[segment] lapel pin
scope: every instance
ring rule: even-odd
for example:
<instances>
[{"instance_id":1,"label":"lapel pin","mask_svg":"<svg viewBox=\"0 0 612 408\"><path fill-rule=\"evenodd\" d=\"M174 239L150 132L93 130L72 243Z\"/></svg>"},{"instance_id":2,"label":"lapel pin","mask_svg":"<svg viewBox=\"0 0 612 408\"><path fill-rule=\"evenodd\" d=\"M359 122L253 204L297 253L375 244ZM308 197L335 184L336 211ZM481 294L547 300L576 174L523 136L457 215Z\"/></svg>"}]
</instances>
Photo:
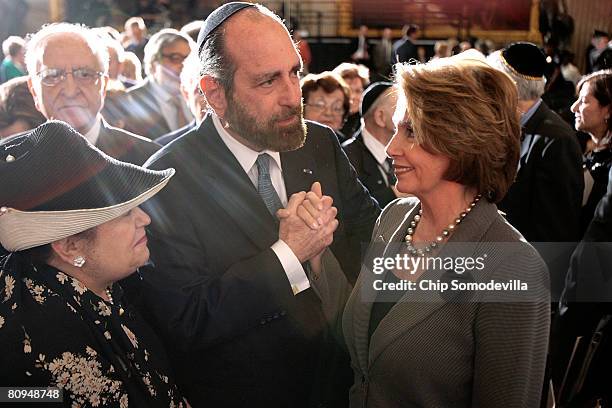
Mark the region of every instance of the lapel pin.
<instances>
[{"instance_id":1,"label":"lapel pin","mask_svg":"<svg viewBox=\"0 0 612 408\"><path fill-rule=\"evenodd\" d=\"M314 172L310 169L304 168L303 171L303 173L312 175L313 173Z\"/></svg>"},{"instance_id":2,"label":"lapel pin","mask_svg":"<svg viewBox=\"0 0 612 408\"><path fill-rule=\"evenodd\" d=\"M8 163L13 162L15 161L15 157L11 155L7 155L5 161Z\"/></svg>"}]
</instances>

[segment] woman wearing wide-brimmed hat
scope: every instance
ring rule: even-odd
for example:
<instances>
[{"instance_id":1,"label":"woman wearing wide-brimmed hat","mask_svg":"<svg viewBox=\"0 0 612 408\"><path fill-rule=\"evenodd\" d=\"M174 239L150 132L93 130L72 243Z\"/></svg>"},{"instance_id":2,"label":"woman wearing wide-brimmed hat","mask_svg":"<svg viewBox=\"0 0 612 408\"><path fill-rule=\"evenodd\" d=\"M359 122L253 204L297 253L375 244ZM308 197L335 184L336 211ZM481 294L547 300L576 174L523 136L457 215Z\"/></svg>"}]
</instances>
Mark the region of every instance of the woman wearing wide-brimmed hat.
<instances>
[{"instance_id":1,"label":"woman wearing wide-brimmed hat","mask_svg":"<svg viewBox=\"0 0 612 408\"><path fill-rule=\"evenodd\" d=\"M63 389L64 404L70 406L139 407L186 406L172 379L167 358L160 342L147 324L122 298L122 290L115 282L131 274L149 259L145 227L151 220L138 206L162 189L174 173L173 169L153 171L112 159L88 143L86 139L66 124L52 121L0 145L0 242L7 252L0 263L0 386L56 386Z\"/></svg>"}]
</instances>

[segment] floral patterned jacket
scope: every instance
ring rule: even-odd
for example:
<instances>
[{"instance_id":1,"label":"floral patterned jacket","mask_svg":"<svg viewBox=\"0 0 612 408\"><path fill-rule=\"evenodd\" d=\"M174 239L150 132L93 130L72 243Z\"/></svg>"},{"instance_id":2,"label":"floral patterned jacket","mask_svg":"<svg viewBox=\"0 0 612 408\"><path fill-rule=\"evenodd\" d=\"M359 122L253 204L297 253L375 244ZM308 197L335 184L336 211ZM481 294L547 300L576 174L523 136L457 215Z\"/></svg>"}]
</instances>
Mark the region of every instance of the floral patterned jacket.
<instances>
[{"instance_id":1,"label":"floral patterned jacket","mask_svg":"<svg viewBox=\"0 0 612 408\"><path fill-rule=\"evenodd\" d=\"M138 313L122 300L122 290L116 283L112 290L113 303L107 302L89 290L79 281L50 266L35 266L23 260L20 254L15 253L1 259L0 285L0 386L56 386L63 390L64 406L73 407L184 407L185 403L170 375L169 363L160 341Z\"/></svg>"}]
</instances>

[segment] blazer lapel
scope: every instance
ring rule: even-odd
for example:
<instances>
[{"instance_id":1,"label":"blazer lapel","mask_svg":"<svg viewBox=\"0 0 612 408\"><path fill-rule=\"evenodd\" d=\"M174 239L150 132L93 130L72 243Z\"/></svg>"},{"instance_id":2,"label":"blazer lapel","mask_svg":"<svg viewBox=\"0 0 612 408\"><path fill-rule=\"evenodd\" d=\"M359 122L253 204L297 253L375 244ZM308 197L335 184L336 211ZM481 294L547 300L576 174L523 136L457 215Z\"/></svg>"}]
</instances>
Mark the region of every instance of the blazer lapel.
<instances>
[{"instance_id":1,"label":"blazer lapel","mask_svg":"<svg viewBox=\"0 0 612 408\"><path fill-rule=\"evenodd\" d=\"M110 156L117 159L122 160L123 156L134 146L134 140L126 138L122 140L117 138L110 130L107 122L103 119L101 119L101 123L100 130L96 144L97 149L98 148Z\"/></svg>"},{"instance_id":2,"label":"blazer lapel","mask_svg":"<svg viewBox=\"0 0 612 408\"><path fill-rule=\"evenodd\" d=\"M384 279L387 273L380 275L374 275L372 271L363 268L358 279L362 282L357 282L356 287L360 287L360 292L356 294L357 298L354 302L353 315L353 324L354 342L359 365L364 373L368 371L369 363L369 324L371 315L372 301L376 299L376 293L373 288L373 281L376 279ZM420 206L418 204L412 211L408 212L400 222L399 227L394 230L386 231L379 231L379 235L373 238L373 242L372 251L366 254L364 264L375 257L386 256L398 244L402 241L409 222L412 218L413 214L419 210Z\"/></svg>"},{"instance_id":3,"label":"blazer lapel","mask_svg":"<svg viewBox=\"0 0 612 408\"><path fill-rule=\"evenodd\" d=\"M311 147L307 144L303 147L294 151L284 152L280 153L283 176L288 200L292 194L302 191L310 191L311 185L320 178L317 177L317 167L315 159L315 154L307 150Z\"/></svg>"},{"instance_id":4,"label":"blazer lapel","mask_svg":"<svg viewBox=\"0 0 612 408\"><path fill-rule=\"evenodd\" d=\"M218 203L221 208L237 223L247 236L261 249L267 248L278 239L278 233L277 220L271 215L250 179L233 154L227 147L217 132L210 116L202 122L195 137L199 138L204 145L201 151L206 153L206 158L202 163L204 168L203 177L204 188L209 192L208 196Z\"/></svg>"},{"instance_id":5,"label":"blazer lapel","mask_svg":"<svg viewBox=\"0 0 612 408\"><path fill-rule=\"evenodd\" d=\"M442 297L437 291L417 291L415 292L406 292L381 321L372 335L370 343L368 359L368 368L372 364L385 348L401 335L432 314L453 299L452 295ZM444 245L436 257L444 258L448 257L453 258L470 256L476 253L483 235L498 214L496 206L482 199L460 225L448 241L449 245ZM455 271L427 271L418 279L439 280L446 280L444 276ZM413 217L404 220L393 236L393 240L401 240L407 228L407 221ZM386 251L385 256L394 256ZM459 243L462 245L452 245Z\"/></svg>"}]
</instances>

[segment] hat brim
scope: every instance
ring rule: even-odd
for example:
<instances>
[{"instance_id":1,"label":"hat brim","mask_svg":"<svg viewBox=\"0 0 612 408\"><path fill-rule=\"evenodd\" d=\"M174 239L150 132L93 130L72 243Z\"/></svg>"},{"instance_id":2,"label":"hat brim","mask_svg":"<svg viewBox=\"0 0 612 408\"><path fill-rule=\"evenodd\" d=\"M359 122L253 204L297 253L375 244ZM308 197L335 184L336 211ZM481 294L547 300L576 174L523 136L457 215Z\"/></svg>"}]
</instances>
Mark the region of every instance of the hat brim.
<instances>
[{"instance_id":1,"label":"hat brim","mask_svg":"<svg viewBox=\"0 0 612 408\"><path fill-rule=\"evenodd\" d=\"M127 201L107 207L99 208L59 211L22 211L12 208L2 208L0 215L0 242L5 249L11 252L20 251L51 243L61 239L69 237L112 220L124 214L143 203L164 188L176 171L172 168L158 172L163 178L150 188L139 195Z\"/></svg>"}]
</instances>

